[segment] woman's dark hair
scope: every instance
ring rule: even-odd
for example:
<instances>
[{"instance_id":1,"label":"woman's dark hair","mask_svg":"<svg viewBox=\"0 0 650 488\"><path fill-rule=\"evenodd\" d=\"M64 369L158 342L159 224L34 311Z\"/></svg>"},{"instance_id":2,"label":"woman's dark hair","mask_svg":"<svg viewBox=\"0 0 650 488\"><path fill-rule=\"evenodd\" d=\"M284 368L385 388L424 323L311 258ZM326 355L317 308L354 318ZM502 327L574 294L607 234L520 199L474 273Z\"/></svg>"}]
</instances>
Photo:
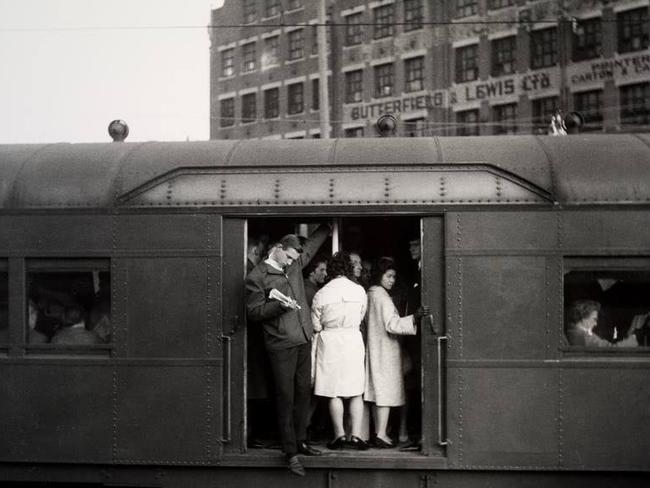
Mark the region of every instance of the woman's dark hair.
<instances>
[{"instance_id":1,"label":"woman's dark hair","mask_svg":"<svg viewBox=\"0 0 650 488\"><path fill-rule=\"evenodd\" d=\"M339 276L344 276L348 278L352 277L353 271L348 252L339 251L330 257L327 263L327 272L329 277L333 279Z\"/></svg>"},{"instance_id":2,"label":"woman's dark hair","mask_svg":"<svg viewBox=\"0 0 650 488\"><path fill-rule=\"evenodd\" d=\"M395 261L392 257L382 257L377 260L376 265L373 265L371 272L371 279L370 281L371 285L380 285L383 276L387 271L391 269L396 270Z\"/></svg>"},{"instance_id":3,"label":"woman's dark hair","mask_svg":"<svg viewBox=\"0 0 650 488\"><path fill-rule=\"evenodd\" d=\"M599 303L595 301L591 300L579 300L572 303L568 312L568 320L569 324L576 324L582 320L588 317L592 312L596 311L596 312L600 311L601 307Z\"/></svg>"}]
</instances>

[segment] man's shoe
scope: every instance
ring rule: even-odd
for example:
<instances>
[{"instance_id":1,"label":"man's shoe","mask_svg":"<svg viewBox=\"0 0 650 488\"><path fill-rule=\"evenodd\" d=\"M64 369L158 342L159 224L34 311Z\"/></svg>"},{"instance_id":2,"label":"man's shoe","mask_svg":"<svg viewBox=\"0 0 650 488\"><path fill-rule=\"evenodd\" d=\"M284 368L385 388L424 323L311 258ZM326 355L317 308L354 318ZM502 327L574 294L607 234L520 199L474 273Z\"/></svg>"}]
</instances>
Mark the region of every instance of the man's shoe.
<instances>
[{"instance_id":1,"label":"man's shoe","mask_svg":"<svg viewBox=\"0 0 650 488\"><path fill-rule=\"evenodd\" d=\"M344 435L337 438L330 442L326 445L328 449L332 450L336 450L343 449L347 443L346 438Z\"/></svg>"},{"instance_id":2,"label":"man's shoe","mask_svg":"<svg viewBox=\"0 0 650 488\"><path fill-rule=\"evenodd\" d=\"M373 443L374 447L382 449L388 449L396 447L390 442L388 442L384 440L377 436L376 436Z\"/></svg>"},{"instance_id":3,"label":"man's shoe","mask_svg":"<svg viewBox=\"0 0 650 488\"><path fill-rule=\"evenodd\" d=\"M288 467L291 473L295 475L303 477L306 473L304 468L299 460L297 455L294 455L288 458Z\"/></svg>"},{"instance_id":4,"label":"man's shoe","mask_svg":"<svg viewBox=\"0 0 650 488\"><path fill-rule=\"evenodd\" d=\"M310 446L309 445L306 441L303 441L298 444L298 452L301 454L308 456L318 456L322 454L321 451Z\"/></svg>"},{"instance_id":5,"label":"man's shoe","mask_svg":"<svg viewBox=\"0 0 650 488\"><path fill-rule=\"evenodd\" d=\"M367 450L369 447L368 443L358 437L353 435L352 437L351 435L350 441L347 443L350 448L358 450Z\"/></svg>"}]
</instances>

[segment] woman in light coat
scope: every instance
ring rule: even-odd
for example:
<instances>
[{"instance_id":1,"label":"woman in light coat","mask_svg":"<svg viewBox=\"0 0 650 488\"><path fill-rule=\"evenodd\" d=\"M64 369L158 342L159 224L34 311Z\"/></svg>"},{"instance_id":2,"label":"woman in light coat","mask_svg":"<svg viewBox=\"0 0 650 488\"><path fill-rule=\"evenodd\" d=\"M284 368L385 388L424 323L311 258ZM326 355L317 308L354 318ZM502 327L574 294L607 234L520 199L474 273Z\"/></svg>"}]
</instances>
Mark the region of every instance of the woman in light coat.
<instances>
[{"instance_id":1,"label":"woman in light coat","mask_svg":"<svg viewBox=\"0 0 650 488\"><path fill-rule=\"evenodd\" d=\"M332 277L331 281L317 292L312 303L311 316L315 334L316 347L314 395L329 398L329 410L334 430L334 440L326 445L331 449L339 449L346 447L362 450L368 449L367 443L361 438L363 410L363 401L362 397L365 379L364 367L365 349L359 326L365 315L367 300L365 291L362 287L351 280L352 270L349 254L340 252L331 257L327 264L328 274ZM343 399L349 399L351 429L349 441L344 429L343 417L344 411Z\"/></svg>"},{"instance_id":2,"label":"woman in light coat","mask_svg":"<svg viewBox=\"0 0 650 488\"><path fill-rule=\"evenodd\" d=\"M427 307L421 307L412 315L401 318L389 294L395 283L396 273L394 261L390 258L381 258L373 269L372 278L373 285L368 291L368 316L366 376L364 399L375 404L373 412L376 432L373 442L376 447L385 448L394 447L386 432L390 408L404 405L406 401L402 365L402 353L399 339L399 335L415 335L417 323L421 317L427 313Z\"/></svg>"}]
</instances>

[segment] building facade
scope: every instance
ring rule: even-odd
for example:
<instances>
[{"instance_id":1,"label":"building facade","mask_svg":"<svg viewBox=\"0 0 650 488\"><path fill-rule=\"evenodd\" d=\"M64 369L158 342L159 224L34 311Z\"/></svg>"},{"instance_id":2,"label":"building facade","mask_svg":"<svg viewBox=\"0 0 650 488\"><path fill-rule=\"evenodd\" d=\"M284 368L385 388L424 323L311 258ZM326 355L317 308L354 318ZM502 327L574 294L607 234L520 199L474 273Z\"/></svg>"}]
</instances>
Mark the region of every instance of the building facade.
<instances>
[{"instance_id":1,"label":"building facade","mask_svg":"<svg viewBox=\"0 0 650 488\"><path fill-rule=\"evenodd\" d=\"M331 137L375 136L375 120L387 112L398 118L397 136L443 135L474 135L547 133L551 116L559 110L580 112L584 119L583 131L634 131L650 129L650 0L327 0ZM318 87L317 0L225 0L224 5L211 13L211 138L311 138L320 136Z\"/></svg>"}]
</instances>

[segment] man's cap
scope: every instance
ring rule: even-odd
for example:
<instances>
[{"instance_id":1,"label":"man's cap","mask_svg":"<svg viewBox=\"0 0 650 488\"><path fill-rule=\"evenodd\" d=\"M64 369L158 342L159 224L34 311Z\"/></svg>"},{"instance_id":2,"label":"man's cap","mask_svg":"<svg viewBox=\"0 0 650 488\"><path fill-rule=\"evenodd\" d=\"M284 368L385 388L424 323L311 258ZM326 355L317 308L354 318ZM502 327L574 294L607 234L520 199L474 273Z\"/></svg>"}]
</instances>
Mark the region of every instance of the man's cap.
<instances>
[{"instance_id":1,"label":"man's cap","mask_svg":"<svg viewBox=\"0 0 650 488\"><path fill-rule=\"evenodd\" d=\"M295 249L298 253L302 253L303 249L302 244L298 236L294 234L288 234L281 238L279 242L284 249L291 248Z\"/></svg>"}]
</instances>

